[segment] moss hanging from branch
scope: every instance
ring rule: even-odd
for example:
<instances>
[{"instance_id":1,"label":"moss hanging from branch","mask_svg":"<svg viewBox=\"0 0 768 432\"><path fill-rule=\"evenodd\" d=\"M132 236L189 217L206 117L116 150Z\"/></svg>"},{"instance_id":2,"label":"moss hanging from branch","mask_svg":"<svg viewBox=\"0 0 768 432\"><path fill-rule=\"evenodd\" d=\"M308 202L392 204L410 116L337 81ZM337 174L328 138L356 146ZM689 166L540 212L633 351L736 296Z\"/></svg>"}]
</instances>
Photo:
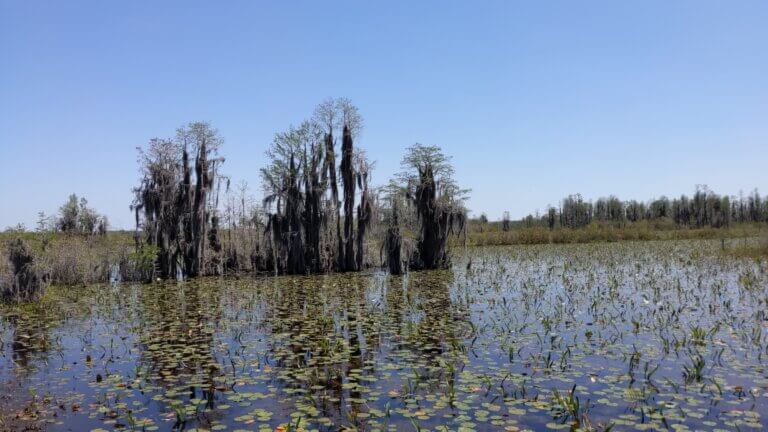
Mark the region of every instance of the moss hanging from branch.
<instances>
[{"instance_id":1,"label":"moss hanging from branch","mask_svg":"<svg viewBox=\"0 0 768 432\"><path fill-rule=\"evenodd\" d=\"M270 164L261 170L266 196L263 202L268 215L268 231L270 239L266 248L271 252L274 272L294 274L358 270L365 265L365 237L372 220L373 197L368 188L369 168L367 162L361 163L355 152L353 143L355 131L359 131L361 121L354 107L347 101L329 100L319 106L312 121L306 121L281 133L277 133L267 153ZM336 166L334 131L340 124L339 119L343 119L341 164ZM361 187L361 203L355 208L356 186ZM340 200L339 175L343 189L343 214ZM302 250L301 257L293 251Z\"/></svg>"},{"instance_id":2,"label":"moss hanging from branch","mask_svg":"<svg viewBox=\"0 0 768 432\"><path fill-rule=\"evenodd\" d=\"M209 202L210 193L214 188L218 163L223 162L223 158L214 158L222 141L217 132L206 123L195 122L179 129L176 140L151 139L148 149L140 153L143 175L139 187L134 189L135 197L132 207L136 213L137 229L144 232L144 241L158 248L156 267L156 276L164 279L176 277L180 273L188 277L201 276L205 271L208 232L213 207ZM191 145L195 151L194 185L188 150ZM136 236L137 250L141 247L142 238Z\"/></svg>"},{"instance_id":3,"label":"moss hanging from branch","mask_svg":"<svg viewBox=\"0 0 768 432\"><path fill-rule=\"evenodd\" d=\"M460 189L453 178L453 168L450 163L450 158L444 155L438 147L416 144L408 149L402 163L404 171L398 176L406 192L407 201L411 210L415 215L416 229L418 236L415 253L410 257L410 267L414 269L431 269L446 268L451 264L448 248L448 239L452 235L466 234L466 210L463 203L468 190Z\"/></svg>"},{"instance_id":4,"label":"moss hanging from branch","mask_svg":"<svg viewBox=\"0 0 768 432\"><path fill-rule=\"evenodd\" d=\"M306 247L305 262L310 272L316 273L322 271L321 244L321 238L322 228L324 224L324 216L322 206L322 198L324 191L324 183L321 177L320 172L323 162L323 157L324 151L313 144L311 150L311 155L305 155L304 166L305 199L304 206L303 222L305 234Z\"/></svg>"},{"instance_id":5,"label":"moss hanging from branch","mask_svg":"<svg viewBox=\"0 0 768 432\"><path fill-rule=\"evenodd\" d=\"M417 255L411 266L418 269L428 269L447 268L450 264L450 258L447 252L448 235L465 230L465 214L462 209L458 209L451 205L437 200L437 185L434 174L434 169L431 163L427 162L419 170L419 182L411 199L416 209L420 223L420 234L417 246Z\"/></svg>"},{"instance_id":6,"label":"moss hanging from branch","mask_svg":"<svg viewBox=\"0 0 768 432\"><path fill-rule=\"evenodd\" d=\"M399 212L396 201L394 201L392 207L392 212L384 243L384 247L386 251L386 261L390 274L395 275L399 275L404 273L402 254L402 236L400 230L398 214Z\"/></svg>"},{"instance_id":7,"label":"moss hanging from branch","mask_svg":"<svg viewBox=\"0 0 768 432\"><path fill-rule=\"evenodd\" d=\"M330 211L333 211L332 216L335 221L336 229L336 250L335 269L341 269L344 265L344 243L341 231L341 219L339 213L339 195L336 168L336 161L332 129L325 136L325 147L326 153L324 175L327 173L329 180L329 184L331 192L332 204Z\"/></svg>"},{"instance_id":8,"label":"moss hanging from branch","mask_svg":"<svg viewBox=\"0 0 768 432\"><path fill-rule=\"evenodd\" d=\"M358 155L357 183L361 191L361 201L357 208L357 225L356 244L357 248L356 252L355 263L357 271L364 268L365 239L367 231L371 224L373 217L373 198L369 190L369 172L370 166L363 155Z\"/></svg>"},{"instance_id":9,"label":"moss hanging from branch","mask_svg":"<svg viewBox=\"0 0 768 432\"><path fill-rule=\"evenodd\" d=\"M355 244L353 226L354 220L355 184L353 161L353 142L351 133L349 128L346 124L343 131L342 148L342 159L340 167L344 193L344 240L343 265L340 270L345 271L352 271L356 270L354 246Z\"/></svg>"}]
</instances>

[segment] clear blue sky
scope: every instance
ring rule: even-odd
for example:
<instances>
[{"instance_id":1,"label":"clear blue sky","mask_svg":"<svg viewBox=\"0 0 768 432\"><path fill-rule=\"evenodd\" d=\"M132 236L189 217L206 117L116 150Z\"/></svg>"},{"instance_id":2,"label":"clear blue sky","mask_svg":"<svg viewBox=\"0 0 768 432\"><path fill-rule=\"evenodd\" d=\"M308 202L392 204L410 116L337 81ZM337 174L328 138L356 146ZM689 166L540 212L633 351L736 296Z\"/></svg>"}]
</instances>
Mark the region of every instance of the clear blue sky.
<instances>
[{"instance_id":1,"label":"clear blue sky","mask_svg":"<svg viewBox=\"0 0 768 432\"><path fill-rule=\"evenodd\" d=\"M730 195L756 187L768 193L768 1L454 2L450 1L324 2L72 1L0 0L0 228L23 221L32 228L38 211L54 212L71 192L84 196L117 227L131 227L131 188L137 183L136 148L155 136L170 137L183 122L209 120L225 136L225 173L258 189L258 170L264 163L263 154L274 133L309 116L316 104L328 96L346 96L358 105L367 123L359 144L378 163L373 182L382 183L397 169L404 149L415 142L441 145L454 159L460 184L473 188L469 208L497 220L505 209L518 218L578 191L590 199L613 193L627 200L690 193L698 182Z\"/></svg>"}]
</instances>

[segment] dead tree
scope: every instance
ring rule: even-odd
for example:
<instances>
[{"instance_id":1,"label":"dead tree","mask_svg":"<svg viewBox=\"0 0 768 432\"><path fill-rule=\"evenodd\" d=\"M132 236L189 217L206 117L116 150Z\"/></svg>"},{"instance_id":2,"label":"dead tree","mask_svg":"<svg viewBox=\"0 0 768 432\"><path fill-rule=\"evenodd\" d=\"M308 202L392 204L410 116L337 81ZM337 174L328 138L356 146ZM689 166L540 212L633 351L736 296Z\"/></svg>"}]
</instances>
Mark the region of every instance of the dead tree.
<instances>
[{"instance_id":1,"label":"dead tree","mask_svg":"<svg viewBox=\"0 0 768 432\"><path fill-rule=\"evenodd\" d=\"M387 230L384 245L386 252L386 261L390 274L395 275L403 274L402 243L402 236L400 230L398 216L398 208L395 200L392 206L392 213Z\"/></svg>"},{"instance_id":2,"label":"dead tree","mask_svg":"<svg viewBox=\"0 0 768 432\"><path fill-rule=\"evenodd\" d=\"M353 158L353 145L352 136L349 128L346 124L343 131L342 148L342 159L340 167L344 192L344 254L343 265L340 270L345 271L352 271L356 270L355 260L353 223L354 219L355 181L354 175Z\"/></svg>"},{"instance_id":3,"label":"dead tree","mask_svg":"<svg viewBox=\"0 0 768 432\"><path fill-rule=\"evenodd\" d=\"M366 160L364 155L359 155L358 167L356 175L358 186L361 191L361 201L357 208L357 233L356 237L357 247L355 263L356 269L359 270L364 269L365 236L373 217L373 199L370 192L368 183L370 166Z\"/></svg>"},{"instance_id":4,"label":"dead tree","mask_svg":"<svg viewBox=\"0 0 768 432\"><path fill-rule=\"evenodd\" d=\"M304 257L304 244L302 236L303 226L302 228L301 201L301 193L299 188L297 174L294 160L291 157L289 184L286 202L286 213L288 228L285 234L286 235L285 242L288 246L287 255L286 271L291 274L301 274L306 273Z\"/></svg>"},{"instance_id":5,"label":"dead tree","mask_svg":"<svg viewBox=\"0 0 768 432\"><path fill-rule=\"evenodd\" d=\"M305 262L310 272L318 272L322 270L321 247L321 234L324 223L323 219L322 199L325 187L325 182L321 179L320 170L323 163L323 153L325 152L314 145L311 148L311 155L305 155L304 166L305 199L303 211L306 248L305 258Z\"/></svg>"},{"instance_id":6,"label":"dead tree","mask_svg":"<svg viewBox=\"0 0 768 432\"><path fill-rule=\"evenodd\" d=\"M336 222L336 237L337 241L336 254L336 268L341 269L344 265L344 243L341 231L341 220L339 214L339 200L338 183L337 178L334 145L332 131L329 131L325 136L325 147L326 151L325 166L324 172L327 172L329 177L332 201L333 209L333 216Z\"/></svg>"}]
</instances>

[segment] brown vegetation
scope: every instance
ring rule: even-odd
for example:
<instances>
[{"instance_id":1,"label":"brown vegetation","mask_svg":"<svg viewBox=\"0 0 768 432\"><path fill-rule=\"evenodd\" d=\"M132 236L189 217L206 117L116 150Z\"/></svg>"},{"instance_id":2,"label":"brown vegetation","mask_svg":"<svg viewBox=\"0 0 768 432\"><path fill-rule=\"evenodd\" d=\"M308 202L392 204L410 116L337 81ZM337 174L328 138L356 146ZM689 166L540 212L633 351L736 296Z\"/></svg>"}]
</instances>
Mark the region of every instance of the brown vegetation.
<instances>
[{"instance_id":1,"label":"brown vegetation","mask_svg":"<svg viewBox=\"0 0 768 432\"><path fill-rule=\"evenodd\" d=\"M490 223L480 232L475 222L469 223L468 244L475 246L529 244L554 244L629 241L664 240L705 239L730 238L750 238L762 235L766 228L760 224L741 224L723 228L677 228L674 224L656 223L650 223L646 220L634 223L628 223L621 227L608 224L593 223L585 227L575 229L560 227L552 229L538 226L514 228L506 232L502 230L500 223Z\"/></svg>"},{"instance_id":2,"label":"brown vegetation","mask_svg":"<svg viewBox=\"0 0 768 432\"><path fill-rule=\"evenodd\" d=\"M10 264L10 268L4 276L0 276L0 300L8 302L23 302L36 300L41 297L47 284L47 279L35 261L35 256L24 240L18 238L9 241L6 247L7 259Z\"/></svg>"}]
</instances>

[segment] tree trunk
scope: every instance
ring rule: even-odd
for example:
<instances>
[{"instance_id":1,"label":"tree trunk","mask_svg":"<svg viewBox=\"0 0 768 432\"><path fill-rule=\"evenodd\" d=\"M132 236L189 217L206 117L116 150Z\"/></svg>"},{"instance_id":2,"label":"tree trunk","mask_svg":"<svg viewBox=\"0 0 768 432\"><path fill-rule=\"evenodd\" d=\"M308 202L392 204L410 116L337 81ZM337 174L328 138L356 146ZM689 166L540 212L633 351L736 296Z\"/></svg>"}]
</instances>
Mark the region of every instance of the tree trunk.
<instances>
[{"instance_id":1,"label":"tree trunk","mask_svg":"<svg viewBox=\"0 0 768 432\"><path fill-rule=\"evenodd\" d=\"M354 217L355 185L353 162L353 144L351 134L349 129L346 125L343 132L342 147L342 161L340 166L344 191L344 267L340 270L347 271L355 270L354 236L353 225Z\"/></svg>"}]
</instances>

